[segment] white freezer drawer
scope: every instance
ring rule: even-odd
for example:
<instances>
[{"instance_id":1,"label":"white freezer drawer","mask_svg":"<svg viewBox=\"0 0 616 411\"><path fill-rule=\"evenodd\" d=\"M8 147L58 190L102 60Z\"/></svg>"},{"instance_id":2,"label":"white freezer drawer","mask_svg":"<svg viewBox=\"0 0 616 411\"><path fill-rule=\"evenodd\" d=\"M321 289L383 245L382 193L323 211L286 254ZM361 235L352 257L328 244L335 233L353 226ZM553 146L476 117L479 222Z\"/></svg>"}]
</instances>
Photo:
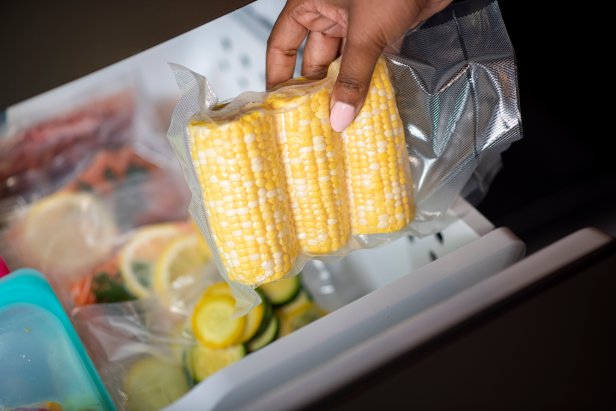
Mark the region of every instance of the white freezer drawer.
<instances>
[{"instance_id":1,"label":"white freezer drawer","mask_svg":"<svg viewBox=\"0 0 616 411\"><path fill-rule=\"evenodd\" d=\"M395 326L422 313L484 280L523 257L524 244L505 228L491 230L490 224L469 205L461 200L457 208L459 218L443 232L443 237L459 240L450 250L443 249L444 256L417 269L413 267L414 255L427 249L426 243L437 241L431 238L411 242L405 238L379 249L352 254L336 264L334 278L344 277L347 292L337 301L333 298L327 301L332 307L341 306L326 316L248 356L208 378L164 411L214 410L234 410L257 407L261 399L269 405L263 409L273 410L277 407L266 401L268 396L275 396L299 381L307 373L312 372L342 354L359 347ZM289 409L288 401L278 402L280 409ZM309 286L315 286L310 282L314 273L306 272ZM344 375L345 381L354 376L352 372ZM366 294L356 300L350 301L361 294ZM357 271L339 271L345 268ZM356 294L347 293L352 288ZM471 224L476 224L476 232Z\"/></svg>"}]
</instances>

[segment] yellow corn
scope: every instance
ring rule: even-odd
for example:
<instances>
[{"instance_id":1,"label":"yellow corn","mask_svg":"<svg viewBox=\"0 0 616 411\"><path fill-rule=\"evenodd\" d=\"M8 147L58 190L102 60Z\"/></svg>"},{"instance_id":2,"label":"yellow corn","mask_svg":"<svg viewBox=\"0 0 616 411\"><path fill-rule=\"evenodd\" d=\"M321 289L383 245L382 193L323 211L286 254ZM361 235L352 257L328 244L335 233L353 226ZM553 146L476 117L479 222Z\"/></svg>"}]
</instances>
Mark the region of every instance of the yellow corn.
<instances>
[{"instance_id":1,"label":"yellow corn","mask_svg":"<svg viewBox=\"0 0 616 411\"><path fill-rule=\"evenodd\" d=\"M414 207L411 197L412 186L409 163L402 124L396 104L395 95L389 76L385 60L381 57L376 66L366 100L357 118L342 134L345 149L351 212L352 234L360 235L396 232L411 222L414 217Z\"/></svg>"},{"instance_id":2,"label":"yellow corn","mask_svg":"<svg viewBox=\"0 0 616 411\"><path fill-rule=\"evenodd\" d=\"M284 172L279 163L280 158L274 134L273 118L263 111L252 111L226 121L220 121L216 124L196 121L189 124L189 129L192 159L204 197L205 206L212 235L229 278L243 284L255 285L280 279L290 271L299 253L299 248L287 193Z\"/></svg>"},{"instance_id":3,"label":"yellow corn","mask_svg":"<svg viewBox=\"0 0 616 411\"><path fill-rule=\"evenodd\" d=\"M376 66L366 101L356 120L341 134L330 129L329 104L332 80L338 68L333 64L327 80L315 83L295 80L267 95L263 106L257 103L230 118L217 114L224 120L211 122L196 121L189 124L190 145L194 167L202 190L211 233L230 279L245 284L256 285L277 280L288 274L301 252L314 255L332 254L347 244L350 236L396 232L412 222L415 211L411 196L412 184L404 134L385 60L381 58Z\"/></svg>"},{"instance_id":4,"label":"yellow corn","mask_svg":"<svg viewBox=\"0 0 616 411\"><path fill-rule=\"evenodd\" d=\"M347 243L350 236L350 220L344 168L344 154L340 135L331 129L329 118L329 103L331 87L327 84L317 83L316 87L306 86L285 87L268 95L266 103L272 110L274 114L279 146L286 173L289 194L298 237L302 251L315 255L332 253L340 249Z\"/></svg>"}]
</instances>

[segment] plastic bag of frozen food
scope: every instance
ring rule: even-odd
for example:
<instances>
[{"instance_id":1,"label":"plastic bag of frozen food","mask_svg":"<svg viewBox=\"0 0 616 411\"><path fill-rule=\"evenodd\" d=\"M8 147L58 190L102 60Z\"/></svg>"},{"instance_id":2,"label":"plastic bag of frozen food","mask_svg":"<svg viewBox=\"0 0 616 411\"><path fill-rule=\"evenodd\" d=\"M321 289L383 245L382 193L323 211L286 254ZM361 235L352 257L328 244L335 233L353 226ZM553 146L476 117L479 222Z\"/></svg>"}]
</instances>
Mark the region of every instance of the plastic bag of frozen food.
<instances>
[{"instance_id":1,"label":"plastic bag of frozen food","mask_svg":"<svg viewBox=\"0 0 616 411\"><path fill-rule=\"evenodd\" d=\"M91 305L78 308L73 312L72 318L76 328L118 409L130 411L141 411L161 409L186 393L194 384L188 373L184 361L185 353L194 345L194 341L182 333L183 317L174 314L164 307L158 305L156 299L143 299L137 301L124 303Z\"/></svg>"},{"instance_id":2,"label":"plastic bag of frozen food","mask_svg":"<svg viewBox=\"0 0 616 411\"><path fill-rule=\"evenodd\" d=\"M9 123L0 135L0 201L18 197L26 201L42 197L56 190L82 170L100 149L122 147L133 139L133 124L135 113L135 92L133 87L128 84L113 93L100 91L89 98L76 104L74 99L64 103L60 110L56 105L37 113L38 117L26 117Z\"/></svg>"},{"instance_id":3,"label":"plastic bag of frozen food","mask_svg":"<svg viewBox=\"0 0 616 411\"><path fill-rule=\"evenodd\" d=\"M366 103L356 122L340 136L329 125L329 96L337 71L337 65L333 65L327 78L318 82L296 81L264 95L249 93L224 106L202 112L188 124L189 142L198 191L203 192L207 215L199 213L193 215L214 243L226 276L233 282L255 286L298 272L306 260L314 256L343 255L352 249L378 244L409 224L414 214L410 176L403 131L385 61L381 59L378 63ZM376 110L380 114L374 118L371 113Z\"/></svg>"},{"instance_id":4,"label":"plastic bag of frozen food","mask_svg":"<svg viewBox=\"0 0 616 411\"><path fill-rule=\"evenodd\" d=\"M186 250L198 249L197 262L208 260L209 252L187 216L188 193L177 174L155 166L125 147L118 150L99 152L89 167L61 190L23 207L12 214L9 224L0 232L1 252L11 267L34 267L44 272L67 307L100 302L113 302L146 297L153 293L155 288L162 289L173 288L175 263L186 256ZM158 256L167 258L157 266ZM158 272L159 281L153 281Z\"/></svg>"},{"instance_id":5,"label":"plastic bag of frozen food","mask_svg":"<svg viewBox=\"0 0 616 411\"><path fill-rule=\"evenodd\" d=\"M453 5L407 34L398 53L387 55L387 69L376 70L366 104L349 130L333 139L328 128L328 88L337 70L331 68L327 79L311 83L300 79L270 93L245 93L230 102L219 103L207 79L182 67L172 66L183 96L175 109L168 137L180 161L192 193L191 213L211 245L220 271L235 289L239 309L245 311L259 300L252 288L297 273L307 259L343 254L353 249L377 244L409 234L421 236L439 231L451 222L447 210L471 179L483 190L489 183L495 158L521 135L514 55L496 2L472 1ZM394 107L386 85L391 81L396 92ZM409 164L413 190L404 191L411 179L406 177ZM401 150L395 142L400 132L404 132ZM397 153L405 151L405 161L399 162ZM343 173L345 185L337 181Z\"/></svg>"},{"instance_id":6,"label":"plastic bag of frozen food","mask_svg":"<svg viewBox=\"0 0 616 411\"><path fill-rule=\"evenodd\" d=\"M319 318L325 314L312 300L308 289L303 285L299 276L260 288L264 300L242 317L234 317L234 303L230 287L214 271L201 274L183 295L185 309L179 310L160 304L161 300L151 298L121 303L92 305L76 308L71 315L89 353L119 408L127 411L160 409L181 396L195 384L208 378L230 365Z\"/></svg>"},{"instance_id":7,"label":"plastic bag of frozen food","mask_svg":"<svg viewBox=\"0 0 616 411\"><path fill-rule=\"evenodd\" d=\"M180 174L177 164L172 158L170 149L163 130L156 126L157 121L168 121L168 116L158 110L158 104L147 95L143 82L134 70L106 77L80 80L63 86L11 107L7 110L6 123L0 125L0 228L11 219L11 212L17 212L30 203L68 187L73 189L104 191L106 187L116 186L120 180L150 171L164 169L170 173Z\"/></svg>"},{"instance_id":8,"label":"plastic bag of frozen food","mask_svg":"<svg viewBox=\"0 0 616 411\"><path fill-rule=\"evenodd\" d=\"M182 181L181 172L173 158L163 131L153 125L156 117L155 105L145 94L145 90L135 72L126 72L121 75L74 82L12 107L7 112L6 124L0 132L0 250L12 267L34 267L45 273L67 307L89 303L120 301L148 296L154 284L154 256L162 251L168 244L159 240L164 236L150 233L167 232L166 240L191 230L186 210L189 193ZM153 227L161 223L169 223L166 229ZM124 253L125 245L132 249Z\"/></svg>"}]
</instances>

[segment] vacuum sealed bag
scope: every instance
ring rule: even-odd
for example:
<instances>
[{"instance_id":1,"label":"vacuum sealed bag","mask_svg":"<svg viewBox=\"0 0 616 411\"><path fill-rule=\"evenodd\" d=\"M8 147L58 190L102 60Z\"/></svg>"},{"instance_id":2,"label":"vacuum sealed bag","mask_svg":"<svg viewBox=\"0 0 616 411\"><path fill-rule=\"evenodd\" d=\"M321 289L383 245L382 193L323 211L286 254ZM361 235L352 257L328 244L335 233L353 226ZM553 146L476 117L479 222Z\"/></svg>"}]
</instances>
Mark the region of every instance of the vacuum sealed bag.
<instances>
[{"instance_id":1,"label":"vacuum sealed bag","mask_svg":"<svg viewBox=\"0 0 616 411\"><path fill-rule=\"evenodd\" d=\"M186 370L184 356L196 343L181 333L183 318L158 305L156 299L145 299L136 301L112 304L97 304L76 308L72 314L73 322L118 409L132 411L158 410L163 408L179 398L190 390L194 384Z\"/></svg>"},{"instance_id":2,"label":"vacuum sealed bag","mask_svg":"<svg viewBox=\"0 0 616 411\"><path fill-rule=\"evenodd\" d=\"M258 304L243 317L233 317L235 304L230 287L213 271L205 271L186 288L182 296L185 307L165 305L162 298L148 298L111 304L95 304L79 307L72 311L72 319L89 353L105 382L109 392L120 410L132 411L161 409L179 398L195 385L223 369L326 314L312 299L300 276L259 287L263 302Z\"/></svg>"},{"instance_id":3,"label":"vacuum sealed bag","mask_svg":"<svg viewBox=\"0 0 616 411\"><path fill-rule=\"evenodd\" d=\"M521 136L514 56L496 1L468 1L451 6L406 35L399 52L381 57L376 67L365 104L354 122L342 133L333 132L329 124L329 98L337 73L337 61L332 64L325 80L295 79L267 93L246 92L229 102L220 103L207 79L182 67L172 65L182 95L173 115L168 137L180 161L192 193L191 212L212 249L219 270L233 288L242 312L259 302L254 287L299 273L305 261L343 255L355 249L371 247L410 234L420 236L435 233L451 222L447 209L461 193L484 193L494 173L500 153Z\"/></svg>"}]
</instances>

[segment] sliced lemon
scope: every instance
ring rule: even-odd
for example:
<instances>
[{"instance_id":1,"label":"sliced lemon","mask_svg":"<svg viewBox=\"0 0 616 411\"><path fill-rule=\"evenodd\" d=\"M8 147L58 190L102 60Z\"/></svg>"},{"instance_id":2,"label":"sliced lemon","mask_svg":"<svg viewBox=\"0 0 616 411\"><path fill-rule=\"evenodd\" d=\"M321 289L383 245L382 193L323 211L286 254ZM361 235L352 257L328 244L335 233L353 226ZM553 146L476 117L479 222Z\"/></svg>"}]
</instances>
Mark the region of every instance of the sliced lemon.
<instances>
[{"instance_id":1,"label":"sliced lemon","mask_svg":"<svg viewBox=\"0 0 616 411\"><path fill-rule=\"evenodd\" d=\"M95 195L88 193L80 193L62 192L50 196L34 204L25 217L23 228L23 234L20 242L25 256L36 263L41 269L66 275L79 274L88 269L108 255L113 248L117 233L117 228L113 218L103 203Z\"/></svg>"},{"instance_id":2,"label":"sliced lemon","mask_svg":"<svg viewBox=\"0 0 616 411\"><path fill-rule=\"evenodd\" d=\"M170 224L160 224L148 226L138 229L131 237L120 253L120 269L126 288L137 297L141 298L145 298L151 295L154 279L154 274L156 261L167 246L176 238L181 235L184 231L179 225L168 223Z\"/></svg>"},{"instance_id":3,"label":"sliced lemon","mask_svg":"<svg viewBox=\"0 0 616 411\"><path fill-rule=\"evenodd\" d=\"M198 283L198 279L194 277L199 275L210 259L211 255L209 248L201 242L197 233L192 233L180 236L171 241L164 249L156 261L153 290L160 295L164 295L171 291L177 291L183 288L193 286Z\"/></svg>"}]
</instances>

